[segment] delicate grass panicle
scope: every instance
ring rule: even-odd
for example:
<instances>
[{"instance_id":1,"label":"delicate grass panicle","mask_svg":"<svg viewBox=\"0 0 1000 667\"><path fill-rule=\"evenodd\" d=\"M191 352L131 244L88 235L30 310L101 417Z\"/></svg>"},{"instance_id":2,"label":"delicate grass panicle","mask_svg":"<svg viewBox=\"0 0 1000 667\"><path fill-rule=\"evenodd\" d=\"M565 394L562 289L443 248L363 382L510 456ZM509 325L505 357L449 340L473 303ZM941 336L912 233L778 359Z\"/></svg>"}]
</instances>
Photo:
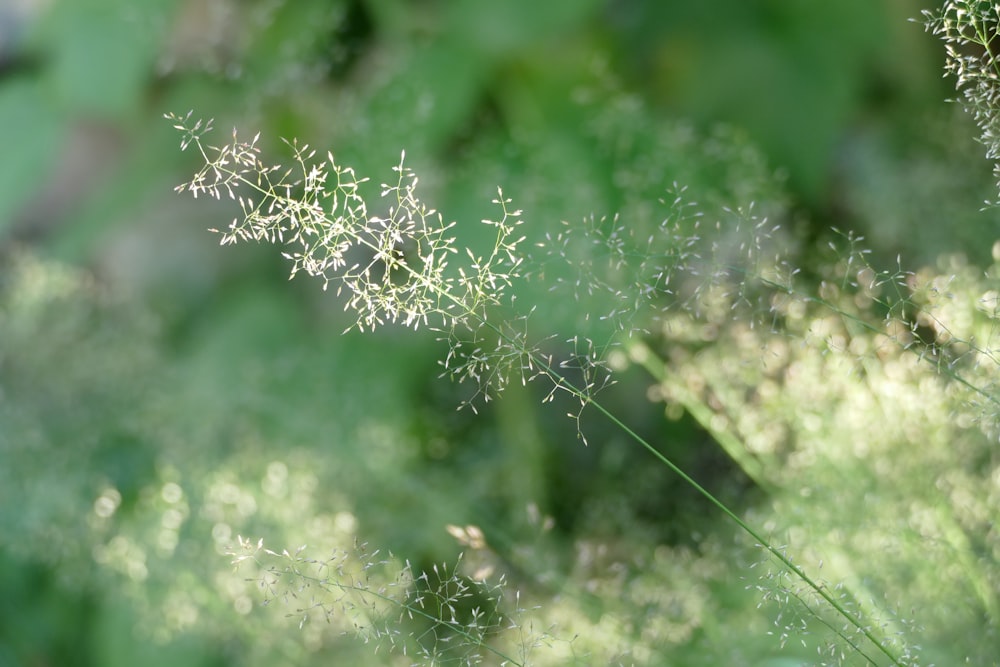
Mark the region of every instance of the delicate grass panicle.
<instances>
[{"instance_id":1,"label":"delicate grass panicle","mask_svg":"<svg viewBox=\"0 0 1000 667\"><path fill-rule=\"evenodd\" d=\"M956 78L956 87L962 93L961 104L971 114L981 131L979 140L986 148L986 158L994 162L994 174L1000 189L1000 79L1000 65L997 40L1000 26L1000 3L980 0L946 0L940 9L922 11L924 27L943 41L946 51L945 73ZM996 205L995 201L986 204Z\"/></svg>"},{"instance_id":2,"label":"delicate grass panicle","mask_svg":"<svg viewBox=\"0 0 1000 667\"><path fill-rule=\"evenodd\" d=\"M223 245L251 239L283 245L294 275L301 270L335 286L355 320L353 326L366 331L389 322L438 330L449 345L443 363L448 375L475 383L483 400L496 396L512 378L523 383L542 376L552 384L546 400L563 390L602 415L679 476L746 532L778 567L763 578L768 599L779 599L833 633L833 648L824 649L829 658L860 656L875 664L916 665L905 640L877 621L882 605L858 605L856 588L843 592L810 575L778 546L740 517L594 398L610 381L609 358L645 364L662 383L664 395L676 398L697 417L704 414L707 427L751 476L766 486L769 481L738 441L743 434L720 427L719 401L670 380L665 370L673 364L642 340L678 339L677 332L696 327L703 343L723 333L745 331L779 335L786 320L810 305L826 308L836 317L854 317L833 300L796 291L796 270L781 256L781 229L749 208L723 211L721 219L708 222L679 187L664 201L666 216L653 233L640 237L616 218L595 220L548 234L528 252L518 231L520 213L499 193L497 220L483 220L497 230L493 250L484 257L464 249L451 234L454 227L416 198L417 177L401 162L395 167L396 183L381 186L387 212L374 215L358 189L363 180L328 156L323 163L312 163L315 153L292 142L294 169L266 165L260 158L256 139L213 148L202 141L210 126L185 117L167 116L184 135L183 146L195 145L205 163L198 174L177 190L237 200L243 212L222 234ZM499 627L497 620L472 614L472 627L457 622L444 592L438 614L411 602L411 592L389 595L386 588L358 584L339 567L265 551L285 563L261 576L265 590L288 578L327 592L328 599L347 600L351 614L363 608L385 621L385 605L423 617L463 646L484 642L481 626ZM509 289L516 280L539 280L583 303L582 334L528 338L532 307L521 308ZM884 284L901 291L906 274L870 275L852 250L840 261L842 289L866 296ZM391 627L365 623L362 636L393 644ZM547 351L553 341L569 341L571 352L561 361ZM400 589L423 578L404 567L394 586ZM307 572L304 565L337 572L338 579ZM262 550L244 542L242 560ZM521 655L539 640L515 642ZM525 662L506 653L500 657L513 665ZM308 604L329 614L327 601ZM794 624L783 632L804 635ZM691 365L678 367L690 377ZM865 324L874 332L883 325Z\"/></svg>"},{"instance_id":3,"label":"delicate grass panicle","mask_svg":"<svg viewBox=\"0 0 1000 667\"><path fill-rule=\"evenodd\" d=\"M513 300L507 289L522 273L521 235L517 235L521 212L511 209L501 190L494 202L499 215L481 222L496 229L496 243L487 258L459 246L450 234L455 223L444 223L441 215L416 198L417 178L402 160L395 168L396 183L382 185L381 197L390 204L384 214L371 213L358 188L368 179L358 179L351 168L339 166L329 152L324 162L312 162L316 152L292 142L294 169L264 165L257 144L259 135L249 142L240 141L234 132L231 143L215 148L200 141L212 124L169 115L184 135L183 148L193 145L200 151L205 164L192 180L177 190L237 200L244 213L221 233L223 245L249 240L282 244L291 248L282 254L292 262L291 278L301 271L321 279L326 290L332 282L338 295L346 296L345 310L357 317L351 328L370 330L391 322L415 328L423 325L441 333L450 346L443 364L447 374L460 380L472 380L481 390L476 394L489 401L515 376L523 382L543 374L561 388L560 380L545 365L551 361L526 341L526 317L488 318L490 308L509 307ZM467 403L475 410L474 398Z\"/></svg>"}]
</instances>

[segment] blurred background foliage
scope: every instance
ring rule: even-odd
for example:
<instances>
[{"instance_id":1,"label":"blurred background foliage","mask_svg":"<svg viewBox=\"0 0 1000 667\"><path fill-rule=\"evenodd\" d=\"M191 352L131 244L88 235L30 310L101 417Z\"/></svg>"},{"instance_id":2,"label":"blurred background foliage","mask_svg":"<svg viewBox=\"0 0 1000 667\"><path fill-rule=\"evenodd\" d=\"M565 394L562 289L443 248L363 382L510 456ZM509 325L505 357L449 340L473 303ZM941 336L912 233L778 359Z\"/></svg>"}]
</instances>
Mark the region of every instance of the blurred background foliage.
<instances>
[{"instance_id":1,"label":"blurred background foliage","mask_svg":"<svg viewBox=\"0 0 1000 667\"><path fill-rule=\"evenodd\" d=\"M594 417L585 419L590 446L582 446L564 409L540 404L541 387L516 388L478 415L454 411L467 391L438 378L441 350L433 335L394 330L339 336L348 323L337 300L306 279L287 283L282 259L269 248L222 249L205 228L224 225L237 212L224 202L188 200L171 190L199 165L162 117L166 111L214 117L221 139L234 126L247 138L260 130L266 155L288 156L280 137L299 138L380 183L405 150L427 200L455 221L474 247L498 184L524 213L533 240L567 222L617 214L638 234L656 227L668 186L681 183L709 218L751 203L785 229L782 241L803 266L815 267L832 225L865 235L875 264L953 267L990 264L996 213L977 210L994 186L971 123L945 102L941 48L910 19L923 7L899 0L782 1L778 0L507 2L465 0L9 0L0 9L0 537L0 665L396 664L348 637L257 606L261 598L224 555L238 534L260 536L276 549L307 544L315 554L364 542L421 566L454 561L461 547L445 526L479 525L489 542L463 562L505 573L570 643L556 645L551 663L792 665L815 649L796 645L782 653L748 583L755 555L697 495ZM924 466L891 488L885 516L836 528L843 496L861 513L882 476L901 477L889 460L931 439L929 463L948 464L948 393L928 426L910 411L888 412L918 430L885 435L880 468L855 450L838 468L767 459L767 474L754 476L717 442L728 434L655 401L671 391L638 367L628 367L606 396L607 405L730 505L778 531L811 524L831 531L808 540L819 553L849 532L838 577L850 577L847 557L867 560L914 489L941 484ZM957 500L949 535L989 533L965 546L946 587L924 589L914 598L927 608L964 609L925 642L940 665L997 654L996 536L987 519L996 510L995 455L979 441L954 451L960 471L945 487L980 490ZM782 429L805 429L830 447L860 437L827 413L803 428L794 398L749 400L736 391L725 407L748 415L791 414ZM901 597L922 571L912 551L857 580ZM721 336L702 373L722 388L740 345ZM569 337L581 319L580 305L568 300L545 314L544 325ZM741 423L730 432L751 445L762 437L760 424ZM978 629L968 645L954 645L958 621ZM845 379L839 394L816 399L834 407L855 388ZM827 490L799 504L796 483ZM968 295L985 288L970 275ZM833 371L812 367L816 383ZM789 327L806 338L808 322Z\"/></svg>"}]
</instances>

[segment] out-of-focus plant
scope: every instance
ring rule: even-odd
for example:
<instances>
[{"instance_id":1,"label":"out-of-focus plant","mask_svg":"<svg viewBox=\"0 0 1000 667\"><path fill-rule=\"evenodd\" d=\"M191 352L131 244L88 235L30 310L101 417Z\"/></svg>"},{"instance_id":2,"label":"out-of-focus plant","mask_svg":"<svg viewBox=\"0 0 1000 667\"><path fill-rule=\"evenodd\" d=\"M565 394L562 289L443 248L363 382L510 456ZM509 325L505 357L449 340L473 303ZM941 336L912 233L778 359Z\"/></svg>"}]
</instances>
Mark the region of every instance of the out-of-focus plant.
<instances>
[{"instance_id":1,"label":"out-of-focus plant","mask_svg":"<svg viewBox=\"0 0 1000 667\"><path fill-rule=\"evenodd\" d=\"M915 272L876 270L857 252L835 257L824 270L818 294L787 284L765 284L770 309L756 313L736 298L737 289L719 291L715 309L669 317L653 340L631 346L631 358L659 380L654 394L674 417L685 411L697 419L770 497L769 506L758 510L769 534L785 535L800 557L821 567L826 584L869 618L879 618L885 634L910 638L925 647L928 661L945 654L951 637L964 636L963 659L986 662L995 650L1000 570L995 565L1000 546L990 518L996 513L998 463L993 444L998 433L996 287L1000 266L994 264L984 275L959 256L943 256L939 266ZM760 589L767 599L784 603L790 594L801 599L828 624L814 596L769 565ZM817 619L781 614L780 635L789 641Z\"/></svg>"}]
</instances>

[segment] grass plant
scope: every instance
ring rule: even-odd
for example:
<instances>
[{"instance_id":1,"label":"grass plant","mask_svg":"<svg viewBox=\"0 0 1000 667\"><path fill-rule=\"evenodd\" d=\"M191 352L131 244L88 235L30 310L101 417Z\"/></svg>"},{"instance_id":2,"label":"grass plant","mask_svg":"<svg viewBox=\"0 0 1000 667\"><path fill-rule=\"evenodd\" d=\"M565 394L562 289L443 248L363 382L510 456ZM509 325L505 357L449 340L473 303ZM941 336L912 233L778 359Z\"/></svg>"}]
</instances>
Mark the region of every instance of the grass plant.
<instances>
[{"instance_id":1,"label":"grass plant","mask_svg":"<svg viewBox=\"0 0 1000 667\"><path fill-rule=\"evenodd\" d=\"M178 191L237 202L241 212L219 235L223 246L250 241L279 245L292 270L318 279L342 299L351 330L367 332L389 325L431 330L444 345L440 373L473 388L460 405L475 412L513 387L543 382L542 402L566 406L582 445L587 445L583 415L596 412L730 520L763 555L747 565L748 585L772 611L776 643L810 647L821 664L931 665L957 626L978 624L987 631L964 648L966 662L992 654L1000 619L995 559L1000 547L991 523L997 462L992 446L1000 430L996 384L999 250L993 248L993 266L980 273L959 256L943 255L938 266L908 271L900 258L887 270L873 263L860 235L834 230L823 260L798 255L782 225L751 204L709 212L677 184L664 194L659 222L646 231L615 215L538 231L522 223L523 214L499 188L492 213L482 220L493 240L484 253L460 239L470 227L449 221L418 197L416 176L401 156L392 178L377 189L333 158L291 141L291 168L263 160L258 138L209 144L210 123L170 114L185 149L194 147L203 165ZM358 547L324 558L263 548L263 540L240 539L230 553L237 564L251 565L266 600L293 599L301 619L342 617L365 642L425 664L546 664L589 660L522 601L506 579L485 583L494 565L474 570L434 566L429 572ZM664 403L667 418L689 414L769 499L770 506L741 515L606 405L600 395L629 366L643 367L655 381L648 397ZM978 124L988 160L1000 161L995 43L1000 11L994 2L947 1L940 10L924 12L923 25L946 43L946 72L956 77L963 105ZM582 314L571 331L554 329L539 312L568 301ZM464 547L496 560L478 529L454 529ZM912 583L929 577L954 590L954 602L941 606L932 587ZM649 661L638 646L603 658L620 664ZM874 552L888 555L893 565L878 569L869 560ZM546 295L527 304L523 294ZM922 644L938 646L923 658Z\"/></svg>"},{"instance_id":2,"label":"grass plant","mask_svg":"<svg viewBox=\"0 0 1000 667\"><path fill-rule=\"evenodd\" d=\"M544 380L549 386L544 403L565 392L579 405L569 416L578 422L577 434L586 443L579 421L584 408L597 411L736 523L799 587L784 585L780 589L809 608L817 604L829 607L839 622L824 622L848 647L874 664L916 664L905 643L886 638L885 628L868 621L864 612L795 563L786 548L763 535L602 404L596 394L611 381L607 358L617 347L639 354L638 338L648 330L637 326L651 308L660 320L678 309L698 316L719 310L724 301L729 312L749 305L753 313L775 313L775 307L759 307L776 291L795 297L789 281L794 272L773 250L772 238L779 228L747 211L734 211L725 230L716 223L714 232L727 240L704 236L696 204L675 193L658 235L638 241L617 218L586 226L580 235L570 228L539 243L543 260L527 270L519 233L522 213L498 190L496 217L481 222L495 229L496 241L488 255L479 256L451 236L456 227L416 197L417 179L401 158L394 183L380 185L385 210L375 214L360 190L365 182L327 153L325 162L314 162L315 152L292 141L293 169L263 163L257 144L260 137L244 142L234 133L230 142L218 148L203 141L212 124L172 115L168 117L183 135L183 147L194 146L205 163L193 179L177 190L237 201L243 213L220 233L223 246L249 240L279 244L292 264L291 277L300 272L316 277L342 297L357 329L370 330L392 323L433 329L448 346L442 363L444 374L475 384L475 397L465 404L474 410L477 397L486 402L498 397L511 381ZM510 290L512 283L568 267L577 277L556 280L556 286L591 295L601 292L611 304L610 312L589 315L611 327L612 337L597 340L579 335L555 339L569 344L570 353L561 360L544 348L556 335L528 338L532 309L522 310Z\"/></svg>"}]
</instances>

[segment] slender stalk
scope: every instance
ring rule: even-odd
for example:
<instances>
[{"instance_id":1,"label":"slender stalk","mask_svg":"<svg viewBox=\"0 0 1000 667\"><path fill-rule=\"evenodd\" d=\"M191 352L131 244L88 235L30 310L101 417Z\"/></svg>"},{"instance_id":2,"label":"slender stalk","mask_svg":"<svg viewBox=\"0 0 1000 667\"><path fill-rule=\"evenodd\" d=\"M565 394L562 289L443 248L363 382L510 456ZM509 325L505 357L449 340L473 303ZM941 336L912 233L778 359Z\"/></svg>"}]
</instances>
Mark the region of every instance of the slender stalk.
<instances>
[{"instance_id":1,"label":"slender stalk","mask_svg":"<svg viewBox=\"0 0 1000 667\"><path fill-rule=\"evenodd\" d=\"M694 489L745 532L755 540L758 546L763 548L774 557L790 572L799 578L868 639L895 665L902 665L898 657L857 617L849 611L827 592L826 587L818 583L779 549L741 518L725 504L625 423L599 402L587 396L549 366L545 365L546 369L557 377L562 386L600 413ZM841 631L835 630L840 637L851 642Z\"/></svg>"}]
</instances>

